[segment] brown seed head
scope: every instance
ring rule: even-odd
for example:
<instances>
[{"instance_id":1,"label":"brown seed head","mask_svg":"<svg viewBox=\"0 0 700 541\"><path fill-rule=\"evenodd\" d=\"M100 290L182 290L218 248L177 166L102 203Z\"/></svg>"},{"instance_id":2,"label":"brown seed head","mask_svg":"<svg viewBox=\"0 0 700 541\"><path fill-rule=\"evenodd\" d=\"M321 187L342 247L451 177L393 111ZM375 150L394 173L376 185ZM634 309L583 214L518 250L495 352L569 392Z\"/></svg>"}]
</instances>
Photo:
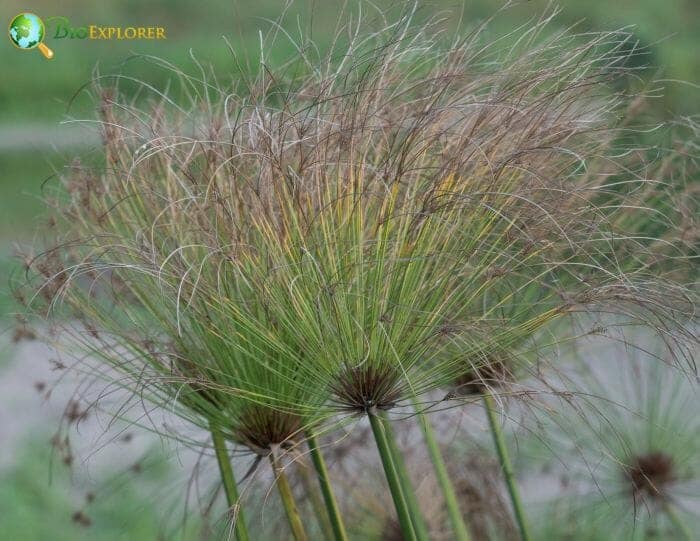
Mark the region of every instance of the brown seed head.
<instances>
[{"instance_id":1,"label":"brown seed head","mask_svg":"<svg viewBox=\"0 0 700 541\"><path fill-rule=\"evenodd\" d=\"M234 428L234 434L237 441L250 449L263 454L267 453L275 446L288 446L292 444L293 440L300 430L302 425L301 420L297 415L268 407L253 405L246 408Z\"/></svg>"},{"instance_id":2,"label":"brown seed head","mask_svg":"<svg viewBox=\"0 0 700 541\"><path fill-rule=\"evenodd\" d=\"M511 374L506 365L501 359L488 359L483 365L473 368L458 378L455 383L455 394L459 396L466 396L483 394L490 387L495 387L503 384L512 378Z\"/></svg>"},{"instance_id":3,"label":"brown seed head","mask_svg":"<svg viewBox=\"0 0 700 541\"><path fill-rule=\"evenodd\" d=\"M365 412L372 408L383 410L392 409L401 396L400 378L396 368L389 366L374 366L368 365L359 367L346 367L340 375L333 389L337 401L342 409L360 413Z\"/></svg>"},{"instance_id":4,"label":"brown seed head","mask_svg":"<svg viewBox=\"0 0 700 541\"><path fill-rule=\"evenodd\" d=\"M645 496L653 498L663 498L665 492L668 487L675 479L674 463L672 457L662 452L657 451L634 457L629 465L625 469L625 473L632 486L632 491L634 496Z\"/></svg>"}]
</instances>

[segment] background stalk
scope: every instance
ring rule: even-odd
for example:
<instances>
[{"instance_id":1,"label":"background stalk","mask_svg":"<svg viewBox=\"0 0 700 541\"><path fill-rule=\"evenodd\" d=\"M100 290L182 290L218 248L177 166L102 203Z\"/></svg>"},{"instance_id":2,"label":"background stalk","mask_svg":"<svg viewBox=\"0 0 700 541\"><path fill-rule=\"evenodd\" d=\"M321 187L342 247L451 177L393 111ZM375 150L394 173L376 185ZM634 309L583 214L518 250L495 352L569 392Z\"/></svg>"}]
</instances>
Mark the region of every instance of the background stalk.
<instances>
[{"instance_id":1,"label":"background stalk","mask_svg":"<svg viewBox=\"0 0 700 541\"><path fill-rule=\"evenodd\" d=\"M404 496L399 475L396 469L392 451L387 434L384 421L374 410L368 411L368 416L385 474L396 510L400 527L403 535L406 541L417 541L416 535L411 517L411 512Z\"/></svg>"},{"instance_id":2,"label":"background stalk","mask_svg":"<svg viewBox=\"0 0 700 541\"><path fill-rule=\"evenodd\" d=\"M229 508L234 510L234 529L237 541L250 541L242 510L240 504L240 497L223 435L213 424L210 424L210 430L222 481Z\"/></svg>"},{"instance_id":3,"label":"background stalk","mask_svg":"<svg viewBox=\"0 0 700 541\"><path fill-rule=\"evenodd\" d=\"M320 493L319 488L316 484L310 470L310 466L304 460L300 460L297 466L306 497L309 499L318 523L323 535L323 538L328 540L335 539L335 534L327 511L325 502Z\"/></svg>"},{"instance_id":4,"label":"background stalk","mask_svg":"<svg viewBox=\"0 0 700 541\"><path fill-rule=\"evenodd\" d=\"M291 487L286 474L275 456L274 452L271 452L269 457L273 470L279 494L282 501L289 524L295 541L309 541L303 525L300 514L296 505Z\"/></svg>"},{"instance_id":5,"label":"background stalk","mask_svg":"<svg viewBox=\"0 0 700 541\"><path fill-rule=\"evenodd\" d=\"M325 461L319 449L317 437L310 431L307 434L307 444L310 450L310 454L313 462L326 506L327 512L336 541L347 541L348 538L335 496L333 491Z\"/></svg>"},{"instance_id":6,"label":"background stalk","mask_svg":"<svg viewBox=\"0 0 700 541\"><path fill-rule=\"evenodd\" d=\"M499 459L500 465L506 482L516 521L523 541L531 541L529 530L513 472L512 466L503 437L503 435L496 415L494 399L488 390L483 393L484 406L488 419L490 428Z\"/></svg>"},{"instance_id":7,"label":"background stalk","mask_svg":"<svg viewBox=\"0 0 700 541\"><path fill-rule=\"evenodd\" d=\"M383 419L383 424L399 478L404 497L408 506L411 511L411 518L416 536L419 541L429 541L430 536L413 486L402 454L398 446L390 423L385 419Z\"/></svg>"},{"instance_id":8,"label":"background stalk","mask_svg":"<svg viewBox=\"0 0 700 541\"><path fill-rule=\"evenodd\" d=\"M426 444L436 475L439 484L441 488L446 505L448 514L456 541L470 541L471 537L467 526L465 522L458 502L457 497L438 444L435 437L433 429L427 417L423 413L418 414L419 423L423 431Z\"/></svg>"},{"instance_id":9,"label":"background stalk","mask_svg":"<svg viewBox=\"0 0 700 541\"><path fill-rule=\"evenodd\" d=\"M682 520L679 516L672 504L667 502L664 506L664 509L670 521L679 534L684 540L689 541L693 541L693 535L690 529Z\"/></svg>"}]
</instances>

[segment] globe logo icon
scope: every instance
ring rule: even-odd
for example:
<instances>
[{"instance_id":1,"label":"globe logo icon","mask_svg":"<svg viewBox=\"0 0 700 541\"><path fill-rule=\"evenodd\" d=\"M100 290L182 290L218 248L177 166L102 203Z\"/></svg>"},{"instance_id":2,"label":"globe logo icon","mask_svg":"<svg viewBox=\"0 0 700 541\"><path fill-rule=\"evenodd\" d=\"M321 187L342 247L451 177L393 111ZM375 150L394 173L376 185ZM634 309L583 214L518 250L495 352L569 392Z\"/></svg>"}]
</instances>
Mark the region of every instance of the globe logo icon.
<instances>
[{"instance_id":1,"label":"globe logo icon","mask_svg":"<svg viewBox=\"0 0 700 541\"><path fill-rule=\"evenodd\" d=\"M45 27L43 21L36 15L32 13L21 13L13 18L9 26L9 37L13 44L18 48L24 50L30 50L36 48L48 59L52 59L55 53L43 43L45 32Z\"/></svg>"}]
</instances>

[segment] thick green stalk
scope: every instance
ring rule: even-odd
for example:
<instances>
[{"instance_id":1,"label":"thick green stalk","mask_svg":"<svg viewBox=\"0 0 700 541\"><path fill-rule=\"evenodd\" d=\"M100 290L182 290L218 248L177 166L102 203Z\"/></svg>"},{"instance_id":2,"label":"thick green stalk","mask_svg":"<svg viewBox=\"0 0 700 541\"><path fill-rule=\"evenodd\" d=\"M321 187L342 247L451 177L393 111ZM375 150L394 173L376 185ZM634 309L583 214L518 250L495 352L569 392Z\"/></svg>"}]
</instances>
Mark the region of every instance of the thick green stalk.
<instances>
[{"instance_id":1,"label":"thick green stalk","mask_svg":"<svg viewBox=\"0 0 700 541\"><path fill-rule=\"evenodd\" d=\"M678 515L675 509L672 504L666 503L664 507L666 513L669 519L675 528L680 536L687 541L692 541L694 537L690 529L682 520Z\"/></svg>"},{"instance_id":2,"label":"thick green stalk","mask_svg":"<svg viewBox=\"0 0 700 541\"><path fill-rule=\"evenodd\" d=\"M318 479L326 506L331 525L336 541L347 541L348 539L346 531L332 487L325 461L319 449L317 437L310 431L307 434L307 443L309 447L312 460L317 473Z\"/></svg>"},{"instance_id":3,"label":"thick green stalk","mask_svg":"<svg viewBox=\"0 0 700 541\"><path fill-rule=\"evenodd\" d=\"M427 448L440 486L446 503L449 518L452 526L455 541L470 541L471 537L461 512L455 491L446 466L432 428L426 415L419 413L418 415L419 423L422 428Z\"/></svg>"},{"instance_id":4,"label":"thick green stalk","mask_svg":"<svg viewBox=\"0 0 700 541\"><path fill-rule=\"evenodd\" d=\"M506 482L516 521L520 532L520 536L523 541L531 541L529 530L512 467L503 436L500 425L496 416L496 410L494 400L491 394L486 390L483 395L484 406L499 459L501 468Z\"/></svg>"},{"instance_id":5,"label":"thick green stalk","mask_svg":"<svg viewBox=\"0 0 700 541\"><path fill-rule=\"evenodd\" d=\"M225 440L222 433L211 423L210 430L222 481L229 508L234 510L234 528L237 541L250 541L245 521L243 512L240 506L240 497L226 447Z\"/></svg>"},{"instance_id":6,"label":"thick green stalk","mask_svg":"<svg viewBox=\"0 0 700 541\"><path fill-rule=\"evenodd\" d=\"M411 512L411 518L416 535L419 541L429 541L430 537L428 531L414 488L411 482L403 456L397 444L390 423L385 421L384 426L393 457L394 462L400 481L402 490L407 504Z\"/></svg>"},{"instance_id":7,"label":"thick green stalk","mask_svg":"<svg viewBox=\"0 0 700 541\"><path fill-rule=\"evenodd\" d=\"M307 541L308 538L303 525L300 514L297 508L291 488L286 474L273 453L270 453L269 457L274 473L279 494L282 501L289 524L295 541Z\"/></svg>"},{"instance_id":8,"label":"thick green stalk","mask_svg":"<svg viewBox=\"0 0 700 541\"><path fill-rule=\"evenodd\" d=\"M418 541L411 518L411 512L405 499L401 484L400 477L395 465L392 450L386 430L385 422L376 412L371 410L368 414L369 419L375 440L385 473L397 514L402 533L406 541Z\"/></svg>"}]
</instances>

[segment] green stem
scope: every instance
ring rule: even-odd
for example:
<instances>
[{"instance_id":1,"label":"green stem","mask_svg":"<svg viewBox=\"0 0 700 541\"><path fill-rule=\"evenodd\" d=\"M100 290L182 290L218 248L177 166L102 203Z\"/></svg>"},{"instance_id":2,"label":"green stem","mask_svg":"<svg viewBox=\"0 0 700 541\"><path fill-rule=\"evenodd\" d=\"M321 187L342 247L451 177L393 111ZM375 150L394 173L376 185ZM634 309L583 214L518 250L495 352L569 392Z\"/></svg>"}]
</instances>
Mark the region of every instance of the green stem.
<instances>
[{"instance_id":1,"label":"green stem","mask_svg":"<svg viewBox=\"0 0 700 541\"><path fill-rule=\"evenodd\" d=\"M329 517L324 500L311 472L310 467L304 460L299 460L298 465L298 469L306 498L310 501L312 507L323 536L323 539L330 540L334 539L335 535Z\"/></svg>"},{"instance_id":2,"label":"green stem","mask_svg":"<svg viewBox=\"0 0 700 541\"><path fill-rule=\"evenodd\" d=\"M691 531L688 527L677 514L676 510L671 503L667 502L664 506L667 515L673 525L678 531L678 533L682 535L682 537L688 541L693 541L693 535Z\"/></svg>"},{"instance_id":3,"label":"green stem","mask_svg":"<svg viewBox=\"0 0 700 541\"><path fill-rule=\"evenodd\" d=\"M506 482L516 521L520 532L520 536L523 541L530 541L531 537L516 483L512 467L499 422L496 416L496 410L494 400L490 393L487 390L483 395L484 405L503 474Z\"/></svg>"},{"instance_id":4,"label":"green stem","mask_svg":"<svg viewBox=\"0 0 700 541\"><path fill-rule=\"evenodd\" d=\"M368 416L385 474L396 510L403 536L406 541L418 541L411 518L411 514L402 490L400 478L396 468L384 421L381 417L377 415L376 411L370 410Z\"/></svg>"},{"instance_id":5,"label":"green stem","mask_svg":"<svg viewBox=\"0 0 700 541\"><path fill-rule=\"evenodd\" d=\"M328 514L336 541L347 541L348 539L346 531L332 487L325 461L319 449L317 437L310 431L307 434L307 443L309 447L311 456L317 475Z\"/></svg>"},{"instance_id":6,"label":"green stem","mask_svg":"<svg viewBox=\"0 0 700 541\"><path fill-rule=\"evenodd\" d=\"M222 433L212 424L210 424L210 430L223 485L229 507L233 512L233 516L235 533L237 541L249 541L250 539L245 522L244 515L240 505L240 499L235 479L229 458L224 437Z\"/></svg>"},{"instance_id":7,"label":"green stem","mask_svg":"<svg viewBox=\"0 0 700 541\"><path fill-rule=\"evenodd\" d=\"M303 525L300 514L296 505L291 487L284 471L273 453L270 453L269 457L276 480L278 491L283 504L288 521L295 541L307 541L308 538Z\"/></svg>"},{"instance_id":8,"label":"green stem","mask_svg":"<svg viewBox=\"0 0 700 541\"><path fill-rule=\"evenodd\" d=\"M417 498L402 454L398 446L390 424L387 420L384 425L388 440L389 445L393 456L393 460L400 480L402 490L407 504L411 513L411 518L416 535L419 541L429 541L430 537L428 531L428 529L421 512L420 505Z\"/></svg>"},{"instance_id":9,"label":"green stem","mask_svg":"<svg viewBox=\"0 0 700 541\"><path fill-rule=\"evenodd\" d=\"M446 503L449 518L451 522L455 540L458 541L470 541L471 537L460 509L456 494L432 427L429 422L428 417L419 412L418 417L433 466Z\"/></svg>"}]
</instances>

